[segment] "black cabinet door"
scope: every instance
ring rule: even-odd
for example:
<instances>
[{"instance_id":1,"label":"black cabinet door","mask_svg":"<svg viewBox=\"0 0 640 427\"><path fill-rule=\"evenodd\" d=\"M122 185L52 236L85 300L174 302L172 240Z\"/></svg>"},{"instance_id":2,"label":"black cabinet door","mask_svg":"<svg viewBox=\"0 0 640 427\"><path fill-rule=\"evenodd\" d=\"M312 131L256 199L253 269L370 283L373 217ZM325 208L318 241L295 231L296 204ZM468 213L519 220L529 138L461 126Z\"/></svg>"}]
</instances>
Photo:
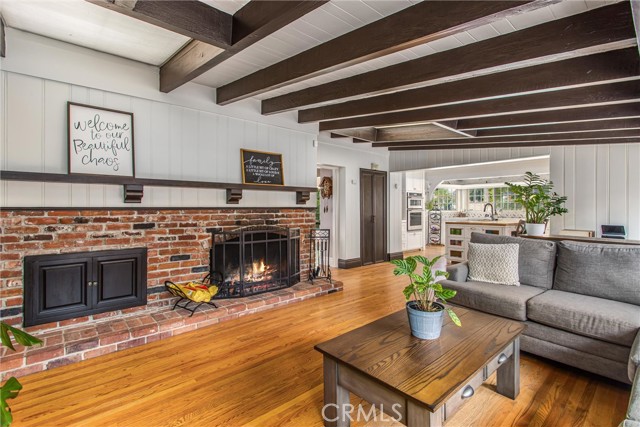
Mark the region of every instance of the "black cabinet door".
<instances>
[{"instance_id":1,"label":"black cabinet door","mask_svg":"<svg viewBox=\"0 0 640 427\"><path fill-rule=\"evenodd\" d=\"M32 256L25 257L24 296L25 294L24 326L30 326L142 305L146 305L147 271L147 248Z\"/></svg>"},{"instance_id":2,"label":"black cabinet door","mask_svg":"<svg viewBox=\"0 0 640 427\"><path fill-rule=\"evenodd\" d=\"M92 258L83 254L69 254L65 255L50 255L30 257L25 258L25 326L28 326L77 317L76 313L90 311L92 304L90 290L88 286L92 276Z\"/></svg>"},{"instance_id":3,"label":"black cabinet door","mask_svg":"<svg viewBox=\"0 0 640 427\"><path fill-rule=\"evenodd\" d=\"M104 311L122 308L124 304L141 305L146 303L146 250L143 254L140 250L121 250L114 254L107 254L94 257L95 280L93 282L93 307Z\"/></svg>"}]
</instances>

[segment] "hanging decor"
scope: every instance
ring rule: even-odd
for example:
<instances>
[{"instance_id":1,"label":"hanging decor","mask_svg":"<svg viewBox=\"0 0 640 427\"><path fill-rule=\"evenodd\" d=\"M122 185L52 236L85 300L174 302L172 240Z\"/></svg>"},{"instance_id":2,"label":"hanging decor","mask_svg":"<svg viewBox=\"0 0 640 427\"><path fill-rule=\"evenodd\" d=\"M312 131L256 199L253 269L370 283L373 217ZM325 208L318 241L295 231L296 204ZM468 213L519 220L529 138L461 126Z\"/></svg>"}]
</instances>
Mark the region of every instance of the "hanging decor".
<instances>
[{"instance_id":1,"label":"hanging decor","mask_svg":"<svg viewBox=\"0 0 640 427\"><path fill-rule=\"evenodd\" d=\"M332 178L330 177L323 177L320 183L320 193L323 199L328 199L332 198L333 192L333 187Z\"/></svg>"}]
</instances>

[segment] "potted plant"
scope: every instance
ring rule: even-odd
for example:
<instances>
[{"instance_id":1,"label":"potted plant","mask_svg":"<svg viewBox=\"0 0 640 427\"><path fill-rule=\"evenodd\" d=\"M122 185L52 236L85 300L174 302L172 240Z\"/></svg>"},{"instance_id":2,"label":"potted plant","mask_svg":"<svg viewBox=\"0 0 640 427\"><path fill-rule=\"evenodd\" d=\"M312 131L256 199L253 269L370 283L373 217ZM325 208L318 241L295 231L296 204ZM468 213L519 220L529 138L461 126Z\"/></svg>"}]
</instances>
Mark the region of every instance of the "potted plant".
<instances>
[{"instance_id":1,"label":"potted plant","mask_svg":"<svg viewBox=\"0 0 640 427\"><path fill-rule=\"evenodd\" d=\"M434 272L432 270L441 256L436 257L430 260L423 256L411 256L404 259L390 261L396 266L393 272L395 276L405 275L409 277L410 283L403 291L407 302L406 307L412 334L418 338L425 339L437 339L441 334L443 312L446 311L457 326L461 326L461 322L452 309L445 307L446 300L455 296L457 291L443 288L441 284L435 281L440 277L447 278L448 272L438 270ZM415 273L419 263L422 263L422 274Z\"/></svg>"},{"instance_id":2,"label":"potted plant","mask_svg":"<svg viewBox=\"0 0 640 427\"><path fill-rule=\"evenodd\" d=\"M543 179L539 176L530 172L526 172L524 179L525 185L520 185L507 182L505 183L514 195L514 199L524 207L525 211L525 226L527 235L540 236L544 234L546 224L550 217L563 214L569 212L564 206L567 196L560 196L556 193L552 191L554 182Z\"/></svg>"},{"instance_id":3,"label":"potted plant","mask_svg":"<svg viewBox=\"0 0 640 427\"><path fill-rule=\"evenodd\" d=\"M7 427L11 425L13 418L7 400L17 397L22 386L18 380L14 377L10 377L0 388L0 426ZM41 340L25 332L11 326L4 322L0 322L0 341L3 346L15 351L9 332L11 332L16 342L24 346L30 346L43 343Z\"/></svg>"}]
</instances>

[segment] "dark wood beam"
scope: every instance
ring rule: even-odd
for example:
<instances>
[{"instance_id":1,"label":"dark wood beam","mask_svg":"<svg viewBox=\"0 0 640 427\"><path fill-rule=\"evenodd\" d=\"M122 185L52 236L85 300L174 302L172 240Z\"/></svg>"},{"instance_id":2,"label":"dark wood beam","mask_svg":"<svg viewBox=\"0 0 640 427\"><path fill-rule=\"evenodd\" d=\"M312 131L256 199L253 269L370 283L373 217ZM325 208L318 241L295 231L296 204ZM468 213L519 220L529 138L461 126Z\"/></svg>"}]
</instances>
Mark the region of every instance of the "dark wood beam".
<instances>
[{"instance_id":1,"label":"dark wood beam","mask_svg":"<svg viewBox=\"0 0 640 427\"><path fill-rule=\"evenodd\" d=\"M329 0L284 0L280 1L260 0L252 0L244 6L233 15L232 45L227 50L221 51L217 48L197 40L191 41L160 68L160 91L167 93L188 82L262 39L324 4Z\"/></svg>"},{"instance_id":2,"label":"dark wood beam","mask_svg":"<svg viewBox=\"0 0 640 427\"><path fill-rule=\"evenodd\" d=\"M438 1L426 1L414 5L317 46L223 86L217 89L217 103L223 105L266 92L277 88L396 52L486 24L511 14L538 8L550 4L549 0L523 1Z\"/></svg>"},{"instance_id":3,"label":"dark wood beam","mask_svg":"<svg viewBox=\"0 0 640 427\"><path fill-rule=\"evenodd\" d=\"M547 134L577 132L632 129L640 129L640 116L636 118L613 120L605 120L582 122L562 123L542 125L526 126L504 128L476 130L476 137L484 137L514 135Z\"/></svg>"},{"instance_id":4,"label":"dark wood beam","mask_svg":"<svg viewBox=\"0 0 640 427\"><path fill-rule=\"evenodd\" d=\"M556 146L592 145L620 144L633 143L640 143L640 137L628 137L630 138L610 139L593 139L581 140L545 141L526 142L520 143L516 142L498 143L474 144L453 144L449 146L432 146L402 147L391 147L387 149L390 151L406 151L429 150L458 149L471 149L494 148L526 148L533 147Z\"/></svg>"},{"instance_id":5,"label":"dark wood beam","mask_svg":"<svg viewBox=\"0 0 640 427\"><path fill-rule=\"evenodd\" d=\"M471 136L475 136L475 131L470 131L463 134L456 132L450 128L446 127L442 127L432 123L425 124L384 128L377 129L375 142L383 142L402 141L432 139L459 138Z\"/></svg>"},{"instance_id":6,"label":"dark wood beam","mask_svg":"<svg viewBox=\"0 0 640 427\"><path fill-rule=\"evenodd\" d=\"M0 18L0 57L5 57L6 53L6 41L5 28L5 24L4 20L1 15Z\"/></svg>"},{"instance_id":7,"label":"dark wood beam","mask_svg":"<svg viewBox=\"0 0 640 427\"><path fill-rule=\"evenodd\" d=\"M417 109L413 110L320 122L320 131L377 126L383 126L442 120L445 119L486 116L542 109L557 109L598 104L627 102L640 100L640 80L631 81L588 87L582 87L550 92L546 92L512 97Z\"/></svg>"},{"instance_id":8,"label":"dark wood beam","mask_svg":"<svg viewBox=\"0 0 640 427\"><path fill-rule=\"evenodd\" d=\"M262 114L279 112L314 104L368 94L413 87L429 81L454 76L461 78L495 67L506 67L519 62L523 65L558 60L572 54L576 56L596 51L598 46L611 43L610 48L629 47L636 43L629 2L622 2L550 22L446 51L404 62L362 74L293 92L262 101Z\"/></svg>"},{"instance_id":9,"label":"dark wood beam","mask_svg":"<svg viewBox=\"0 0 640 427\"><path fill-rule=\"evenodd\" d=\"M369 142L376 141L376 137L377 131L375 128L366 128L362 129L358 129L346 130L339 132L330 134L332 138L341 138L343 137L360 139L361 140L365 140ZM332 135L336 135L335 137Z\"/></svg>"},{"instance_id":10,"label":"dark wood beam","mask_svg":"<svg viewBox=\"0 0 640 427\"><path fill-rule=\"evenodd\" d=\"M86 0L92 3L143 21L223 49L229 48L232 43L232 32L233 16L196 0Z\"/></svg>"},{"instance_id":11,"label":"dark wood beam","mask_svg":"<svg viewBox=\"0 0 640 427\"><path fill-rule=\"evenodd\" d=\"M521 126L543 124L587 121L610 120L640 116L640 103L636 102L629 103L599 106L593 106L581 108L571 108L559 110L533 112L527 113L463 119L458 121L458 129L466 131L474 129L497 128L515 126Z\"/></svg>"},{"instance_id":12,"label":"dark wood beam","mask_svg":"<svg viewBox=\"0 0 640 427\"><path fill-rule=\"evenodd\" d=\"M446 146L458 144L478 144L489 143L512 142L554 141L561 141L577 139L585 140L588 139L597 139L631 137L636 137L640 138L640 129L626 129L628 130L601 131L570 133L554 134L518 135L477 137L469 138L451 138L447 139L412 141L390 142L375 142L372 147L400 147L428 145L431 146Z\"/></svg>"},{"instance_id":13,"label":"dark wood beam","mask_svg":"<svg viewBox=\"0 0 640 427\"><path fill-rule=\"evenodd\" d=\"M426 106L493 98L551 89L556 90L573 86L600 84L627 79L640 79L640 58L636 47L629 48L507 71L447 83L408 90L299 111L297 120L302 123L386 112L407 110Z\"/></svg>"},{"instance_id":14,"label":"dark wood beam","mask_svg":"<svg viewBox=\"0 0 640 427\"><path fill-rule=\"evenodd\" d=\"M633 0L632 2L631 0L631 7L632 11L635 30L636 33L637 47L640 48L640 4L637 0Z\"/></svg>"}]
</instances>

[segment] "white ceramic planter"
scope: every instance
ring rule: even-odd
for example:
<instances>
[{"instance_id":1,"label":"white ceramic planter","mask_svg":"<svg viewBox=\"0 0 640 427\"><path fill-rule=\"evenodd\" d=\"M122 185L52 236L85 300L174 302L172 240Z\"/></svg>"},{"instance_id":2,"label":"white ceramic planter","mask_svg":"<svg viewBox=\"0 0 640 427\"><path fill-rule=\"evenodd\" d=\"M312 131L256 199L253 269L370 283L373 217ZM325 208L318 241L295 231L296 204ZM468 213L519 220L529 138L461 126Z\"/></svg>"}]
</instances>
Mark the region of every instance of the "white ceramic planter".
<instances>
[{"instance_id":1,"label":"white ceramic planter","mask_svg":"<svg viewBox=\"0 0 640 427\"><path fill-rule=\"evenodd\" d=\"M532 236L540 236L544 235L545 228L545 224L526 223L525 225L526 233L527 235Z\"/></svg>"},{"instance_id":2,"label":"white ceramic planter","mask_svg":"<svg viewBox=\"0 0 640 427\"><path fill-rule=\"evenodd\" d=\"M436 339L440 336L443 320L444 306L436 302L435 305L441 307L441 310L436 312L425 312L412 307L416 304L415 301L409 301L406 305L412 335L421 339Z\"/></svg>"}]
</instances>

